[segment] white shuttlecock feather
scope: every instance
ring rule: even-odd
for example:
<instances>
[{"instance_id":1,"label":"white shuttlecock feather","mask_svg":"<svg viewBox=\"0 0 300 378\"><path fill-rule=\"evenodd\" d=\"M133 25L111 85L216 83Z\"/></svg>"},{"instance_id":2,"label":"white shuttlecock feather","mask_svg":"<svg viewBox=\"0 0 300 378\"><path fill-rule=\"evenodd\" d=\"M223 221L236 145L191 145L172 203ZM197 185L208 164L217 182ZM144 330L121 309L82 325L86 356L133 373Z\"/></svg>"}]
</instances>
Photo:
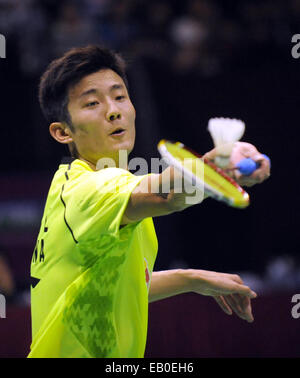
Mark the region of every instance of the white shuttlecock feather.
<instances>
[{"instance_id":1,"label":"white shuttlecock feather","mask_svg":"<svg viewBox=\"0 0 300 378\"><path fill-rule=\"evenodd\" d=\"M211 118L208 123L208 130L210 133L214 143L217 152L215 160L216 165L222 168L226 168L229 164L230 158L231 153L234 146L234 143L241 139L244 133L245 129L245 125L243 121L237 119L225 118L219 117L221 118Z\"/></svg>"}]
</instances>

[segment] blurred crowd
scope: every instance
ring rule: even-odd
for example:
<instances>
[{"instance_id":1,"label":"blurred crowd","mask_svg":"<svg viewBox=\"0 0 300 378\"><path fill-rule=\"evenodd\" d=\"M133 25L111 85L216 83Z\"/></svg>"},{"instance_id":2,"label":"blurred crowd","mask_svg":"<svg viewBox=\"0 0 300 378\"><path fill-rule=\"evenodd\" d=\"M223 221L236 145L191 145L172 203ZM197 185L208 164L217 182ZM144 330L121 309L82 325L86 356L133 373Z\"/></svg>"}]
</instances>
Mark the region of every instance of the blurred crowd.
<instances>
[{"instance_id":1,"label":"blurred crowd","mask_svg":"<svg viewBox=\"0 0 300 378\"><path fill-rule=\"evenodd\" d=\"M248 60L255 59L255 54L251 54L253 47L269 53L271 49L285 49L293 33L297 33L300 19L300 0L266 0L262 1L252 0L233 1L199 0L180 1L174 0L71 0L0 0L0 32L6 36L13 51L17 53L20 71L26 75L33 75L40 72L51 59L60 55L70 47L84 45L88 43L101 43L121 52L130 59L145 58L161 61L180 74L191 72L206 76L212 76L233 65L246 64Z\"/></svg>"}]
</instances>

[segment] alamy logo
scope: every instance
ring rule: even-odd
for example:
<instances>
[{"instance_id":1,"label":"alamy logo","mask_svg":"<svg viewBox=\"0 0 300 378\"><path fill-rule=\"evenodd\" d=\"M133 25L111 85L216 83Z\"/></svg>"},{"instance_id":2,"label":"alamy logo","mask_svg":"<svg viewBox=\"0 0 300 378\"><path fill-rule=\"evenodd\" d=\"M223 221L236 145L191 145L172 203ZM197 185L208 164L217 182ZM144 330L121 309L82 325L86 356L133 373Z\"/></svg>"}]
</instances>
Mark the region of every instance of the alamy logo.
<instances>
[{"instance_id":1,"label":"alamy logo","mask_svg":"<svg viewBox=\"0 0 300 378\"><path fill-rule=\"evenodd\" d=\"M4 35L0 34L0 58L6 58L6 39Z\"/></svg>"},{"instance_id":2,"label":"alamy logo","mask_svg":"<svg viewBox=\"0 0 300 378\"><path fill-rule=\"evenodd\" d=\"M297 294L293 295L291 302L296 304L292 307L291 314L294 319L296 319L300 318L300 294Z\"/></svg>"},{"instance_id":3,"label":"alamy logo","mask_svg":"<svg viewBox=\"0 0 300 378\"><path fill-rule=\"evenodd\" d=\"M299 53L300 47L300 34L296 34L292 36L292 38L291 42L295 44L292 48L291 53L293 58L298 59L300 56L300 51Z\"/></svg>"},{"instance_id":4,"label":"alamy logo","mask_svg":"<svg viewBox=\"0 0 300 378\"><path fill-rule=\"evenodd\" d=\"M177 170L176 179L172 178L170 171L164 170L164 177L161 188L158 184L156 173L168 165L164 158L151 158L150 168L146 159L140 157L136 157L128 161L128 152L125 150L119 150L118 167L125 170L134 171L136 176L141 176L149 174L149 172L153 173L150 178L150 193L156 193L160 190L165 194L170 193L171 189L176 193L186 193L185 203L190 205L200 203L204 197L204 183L203 178L204 172L202 164L200 164L200 159L185 158L181 162L185 170L181 171ZM128 189L127 183L129 178L124 176L122 179L109 181L106 186L102 186L102 178L99 182L99 189L103 193L126 193ZM118 166L115 160L111 158L101 158L97 161L96 168L97 170L101 170L105 168L114 168ZM145 193L149 191L149 187L146 186L140 190ZM198 179L196 183L190 172L194 172Z\"/></svg>"},{"instance_id":5,"label":"alamy logo","mask_svg":"<svg viewBox=\"0 0 300 378\"><path fill-rule=\"evenodd\" d=\"M4 295L0 294L0 318L6 318L6 301Z\"/></svg>"}]
</instances>

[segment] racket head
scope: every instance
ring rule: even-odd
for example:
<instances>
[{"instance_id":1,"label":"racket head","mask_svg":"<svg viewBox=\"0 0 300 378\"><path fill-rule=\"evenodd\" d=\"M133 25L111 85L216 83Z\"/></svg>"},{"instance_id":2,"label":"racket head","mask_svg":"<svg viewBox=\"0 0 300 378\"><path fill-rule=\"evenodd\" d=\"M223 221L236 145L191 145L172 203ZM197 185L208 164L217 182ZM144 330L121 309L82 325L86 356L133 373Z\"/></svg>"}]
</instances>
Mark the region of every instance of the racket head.
<instances>
[{"instance_id":1,"label":"racket head","mask_svg":"<svg viewBox=\"0 0 300 378\"><path fill-rule=\"evenodd\" d=\"M246 208L250 203L248 193L235 181L222 170L199 154L186 146L182 143L163 139L159 142L157 147L159 152L168 164L175 167L184 174L186 179L190 180L192 184L200 189L204 189L209 196L219 201L221 201L232 207L239 208ZM197 160L197 171L194 164L184 164L188 159ZM199 166L200 168L201 174L199 174Z\"/></svg>"}]
</instances>

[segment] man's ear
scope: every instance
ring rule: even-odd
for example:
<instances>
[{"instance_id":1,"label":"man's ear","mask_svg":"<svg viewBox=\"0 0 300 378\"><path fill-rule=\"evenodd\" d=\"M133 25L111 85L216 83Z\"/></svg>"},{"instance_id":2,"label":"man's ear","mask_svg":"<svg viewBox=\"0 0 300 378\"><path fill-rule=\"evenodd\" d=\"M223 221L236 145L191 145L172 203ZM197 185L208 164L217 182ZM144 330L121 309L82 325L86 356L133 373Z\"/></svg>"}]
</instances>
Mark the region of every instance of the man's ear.
<instances>
[{"instance_id":1,"label":"man's ear","mask_svg":"<svg viewBox=\"0 0 300 378\"><path fill-rule=\"evenodd\" d=\"M60 143L64 144L68 144L74 141L73 140L72 134L69 127L64 123L60 122L53 122L55 123L51 123L49 127L49 131L51 135L54 139Z\"/></svg>"}]
</instances>

